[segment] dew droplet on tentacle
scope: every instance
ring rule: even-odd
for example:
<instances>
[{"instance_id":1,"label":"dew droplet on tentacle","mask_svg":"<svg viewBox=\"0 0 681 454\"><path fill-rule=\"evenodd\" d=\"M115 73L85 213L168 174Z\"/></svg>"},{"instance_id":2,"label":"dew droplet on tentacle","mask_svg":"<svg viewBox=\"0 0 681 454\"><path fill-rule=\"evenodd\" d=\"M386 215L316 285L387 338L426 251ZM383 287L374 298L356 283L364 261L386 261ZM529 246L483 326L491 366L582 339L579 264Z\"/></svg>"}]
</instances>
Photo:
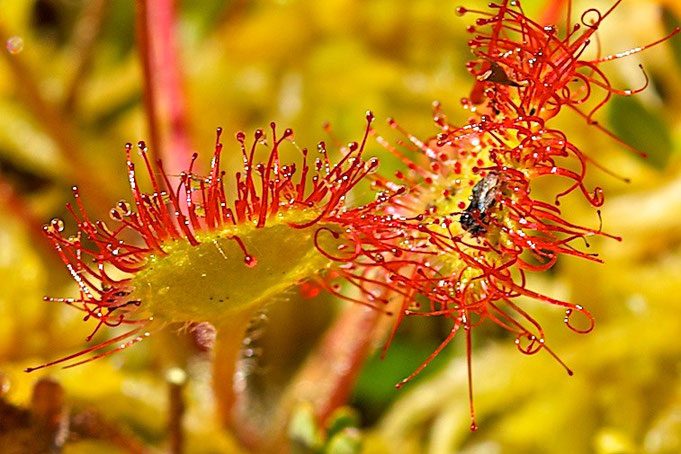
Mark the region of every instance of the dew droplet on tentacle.
<instances>
[{"instance_id":1,"label":"dew droplet on tentacle","mask_svg":"<svg viewBox=\"0 0 681 454\"><path fill-rule=\"evenodd\" d=\"M258 262L256 258L254 256L250 255L245 255L244 258L244 262L246 265L247 266L251 268L256 266Z\"/></svg>"},{"instance_id":2,"label":"dew droplet on tentacle","mask_svg":"<svg viewBox=\"0 0 681 454\"><path fill-rule=\"evenodd\" d=\"M47 227L47 230L52 233L58 233L63 231L65 227L64 224L63 220L59 218L53 218Z\"/></svg>"}]
</instances>

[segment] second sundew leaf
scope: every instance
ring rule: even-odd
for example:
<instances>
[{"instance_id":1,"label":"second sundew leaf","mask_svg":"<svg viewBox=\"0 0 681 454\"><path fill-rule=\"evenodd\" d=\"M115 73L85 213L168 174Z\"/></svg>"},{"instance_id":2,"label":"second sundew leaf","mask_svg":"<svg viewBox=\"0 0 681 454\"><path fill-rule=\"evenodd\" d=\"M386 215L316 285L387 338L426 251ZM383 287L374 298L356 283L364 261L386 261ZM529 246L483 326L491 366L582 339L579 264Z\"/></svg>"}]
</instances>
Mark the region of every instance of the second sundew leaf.
<instances>
[{"instance_id":1,"label":"second sundew leaf","mask_svg":"<svg viewBox=\"0 0 681 454\"><path fill-rule=\"evenodd\" d=\"M647 155L646 163L655 168L661 170L665 168L673 149L673 142L667 126L659 115L648 109L637 98L616 96L611 101L609 109L609 121L615 134L627 144Z\"/></svg>"}]
</instances>

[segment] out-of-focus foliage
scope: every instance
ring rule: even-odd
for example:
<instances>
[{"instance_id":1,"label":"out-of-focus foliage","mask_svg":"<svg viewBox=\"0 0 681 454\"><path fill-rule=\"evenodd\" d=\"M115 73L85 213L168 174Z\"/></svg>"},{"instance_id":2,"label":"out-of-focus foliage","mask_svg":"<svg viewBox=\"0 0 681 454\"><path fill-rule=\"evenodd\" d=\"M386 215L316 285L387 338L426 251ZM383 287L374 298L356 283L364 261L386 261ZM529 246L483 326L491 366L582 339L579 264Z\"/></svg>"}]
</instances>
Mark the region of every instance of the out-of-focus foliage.
<instances>
[{"instance_id":1,"label":"out-of-focus foliage","mask_svg":"<svg viewBox=\"0 0 681 454\"><path fill-rule=\"evenodd\" d=\"M642 161L576 116L564 115L557 121L591 158L633 181L628 185L591 166L589 181L604 187L603 229L624 237L622 242L595 240L591 246L606 262L603 266L564 259L551 274L533 277L535 287L590 308L598 319L595 331L580 337L562 327L562 314L538 305L533 311L546 328L550 345L576 372L571 378L547 355L529 358L518 353L509 337L493 328L481 328L475 336L474 385L479 432L468 431L465 365L460 344L453 345L412 384L397 392L392 385L415 368L439 342L447 328L436 320L409 320L383 361L371 359L361 375L351 403L360 413L365 453L650 453L681 453L681 344L676 341L681 325L681 134L681 78L680 39L609 65L615 82L626 89L643 84L638 62L652 79L650 89L633 99L615 100L597 120L651 157ZM23 37L24 51L0 59L0 307L0 373L8 388L0 394L10 405L28 409L34 383L49 374L63 386L69 413L74 414L89 409L150 446L165 447L168 412L165 371L176 365L187 371L185 433L188 453L237 452L236 443L218 423L210 390L210 355L196 352L182 333L157 333L150 341L111 358L66 371L54 369L28 375L22 369L79 349L91 328L76 311L41 301L42 296L75 293L66 271L14 204L5 184L43 221L64 214L72 183L88 185L84 200L94 213L105 214L111 204L126 195L123 143L148 138L142 100L142 77L134 39L134 2L107 0L101 28L82 76L75 73L86 52L80 45L89 2L58 0L0 0L0 35ZM454 5L436 0L181 1L179 36L192 140L204 165L212 149L215 127L222 126L228 134L261 127L272 120L296 131L296 141L305 147L327 138L320 125L328 120L341 141L358 139L368 107L380 119L391 115L420 138L432 135L430 102L439 99L450 118L466 121L458 102L472 86L463 66L469 58L465 28L471 18L455 16ZM304 301L295 293L271 307L251 377L265 408L276 398L332 317L336 306L327 296ZM679 2L625 1L598 34L604 55L654 41L681 21ZM89 440L66 444L66 453L121 452L110 443ZM569 218L599 224L594 211L575 198L562 204ZM354 433L343 444L319 438L318 448L354 453ZM382 157L381 170L388 175L397 164L375 144L369 151ZM607 7L607 1L577 1L574 8ZM231 165L239 165L236 142L229 142ZM542 1L526 2L530 13L543 11ZM299 429L317 430L303 420Z\"/></svg>"}]
</instances>

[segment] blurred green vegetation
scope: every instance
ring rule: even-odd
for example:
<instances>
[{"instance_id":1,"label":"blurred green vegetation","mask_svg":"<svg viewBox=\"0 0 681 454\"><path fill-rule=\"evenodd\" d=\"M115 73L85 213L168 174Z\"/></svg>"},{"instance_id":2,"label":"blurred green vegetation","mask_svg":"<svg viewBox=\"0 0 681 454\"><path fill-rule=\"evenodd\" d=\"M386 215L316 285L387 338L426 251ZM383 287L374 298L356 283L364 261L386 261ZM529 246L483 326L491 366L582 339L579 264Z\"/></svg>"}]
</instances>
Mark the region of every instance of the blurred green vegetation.
<instances>
[{"instance_id":1,"label":"blurred green vegetation","mask_svg":"<svg viewBox=\"0 0 681 454\"><path fill-rule=\"evenodd\" d=\"M474 335L474 385L479 432L470 433L463 346L456 341L415 381L398 392L393 385L420 364L448 332L441 320L408 320L383 361L373 356L362 371L350 404L359 411L366 453L681 453L681 345L676 339L681 329L681 133L681 38L607 67L617 87L639 87L643 79L636 64L643 64L652 84L646 92L632 99L616 98L596 119L650 157L643 161L572 114L555 120L591 158L633 181L628 185L592 167L588 183L605 187L604 230L624 237L622 242L594 240L591 246L607 262L602 266L564 258L550 275L531 276L535 288L590 308L598 319L594 333L581 337L564 328L560 311L527 302L546 329L551 346L576 372L571 378L547 355L528 358L517 352L509 336L493 327L481 327ZM163 371L177 365L188 371L186 430L188 453L237 452L236 443L217 421L210 391L210 355L193 352L186 334L166 331L124 353L67 371L54 369L28 375L22 369L80 349L91 329L77 312L42 300L42 295L67 296L76 292L69 275L32 227L55 216L68 218L64 207L74 183L90 182L83 199L94 215L106 216L108 206L127 194L122 145L149 137L142 98L143 83L135 39L133 1L108 0L93 48L83 49L82 38L89 2L70 0L0 0L0 36L21 36L25 46L19 54L0 57L0 177L0 379L9 386L0 395L14 405L27 407L34 383L46 374L59 380L73 409L92 408L151 446L164 447L168 407ZM472 17L455 15L454 4L435 0L261 0L179 2L179 41L191 139L205 166L213 149L215 127L222 126L228 135L261 127L272 121L295 130L297 143L307 147L328 139L321 126L327 120L342 142L359 139L364 127L364 110L371 109L379 120L392 115L413 134L426 139L436 132L431 123L431 101L440 100L452 123L466 121L458 102L472 86L463 66L470 56L465 29ZM271 306L251 379L265 409L275 400L342 305L325 295L307 301L294 292ZM641 0L622 3L598 35L604 55L654 41L679 23L678 4ZM598 226L594 210L575 196L561 205L570 220ZM121 452L110 443L87 441L67 444L66 453ZM383 172L388 176L399 164L373 143L368 152L381 156ZM227 141L227 168L240 164L235 141ZM576 2L576 9L607 6L604 1ZM543 1L525 1L528 11L542 11ZM16 207L18 203L36 215L33 220ZM377 128L391 138L388 126ZM464 2L484 7L485 1Z\"/></svg>"}]
</instances>

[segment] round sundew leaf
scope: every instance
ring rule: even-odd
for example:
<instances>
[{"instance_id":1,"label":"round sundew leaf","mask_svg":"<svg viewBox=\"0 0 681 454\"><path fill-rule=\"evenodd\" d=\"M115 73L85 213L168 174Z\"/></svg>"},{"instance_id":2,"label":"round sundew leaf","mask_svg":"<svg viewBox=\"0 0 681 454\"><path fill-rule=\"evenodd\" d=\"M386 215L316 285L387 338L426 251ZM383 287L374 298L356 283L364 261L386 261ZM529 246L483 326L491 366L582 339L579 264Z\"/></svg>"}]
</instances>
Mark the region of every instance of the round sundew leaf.
<instances>
[{"instance_id":1,"label":"round sundew leaf","mask_svg":"<svg viewBox=\"0 0 681 454\"><path fill-rule=\"evenodd\" d=\"M201 238L202 243L194 247L186 242L175 242L163 246L168 255L164 257L152 257L147 267L134 278L133 284L136 289L132 297L141 299L149 311L160 318L173 321L192 320L201 320L215 323L237 312L254 308L266 302L289 287L324 268L330 262L316 249L313 238L317 229L296 229L282 222L259 229L246 225L213 233ZM238 234L253 261L248 267L244 252L233 237ZM319 241L325 241L326 236L320 234Z\"/></svg>"}]
</instances>

